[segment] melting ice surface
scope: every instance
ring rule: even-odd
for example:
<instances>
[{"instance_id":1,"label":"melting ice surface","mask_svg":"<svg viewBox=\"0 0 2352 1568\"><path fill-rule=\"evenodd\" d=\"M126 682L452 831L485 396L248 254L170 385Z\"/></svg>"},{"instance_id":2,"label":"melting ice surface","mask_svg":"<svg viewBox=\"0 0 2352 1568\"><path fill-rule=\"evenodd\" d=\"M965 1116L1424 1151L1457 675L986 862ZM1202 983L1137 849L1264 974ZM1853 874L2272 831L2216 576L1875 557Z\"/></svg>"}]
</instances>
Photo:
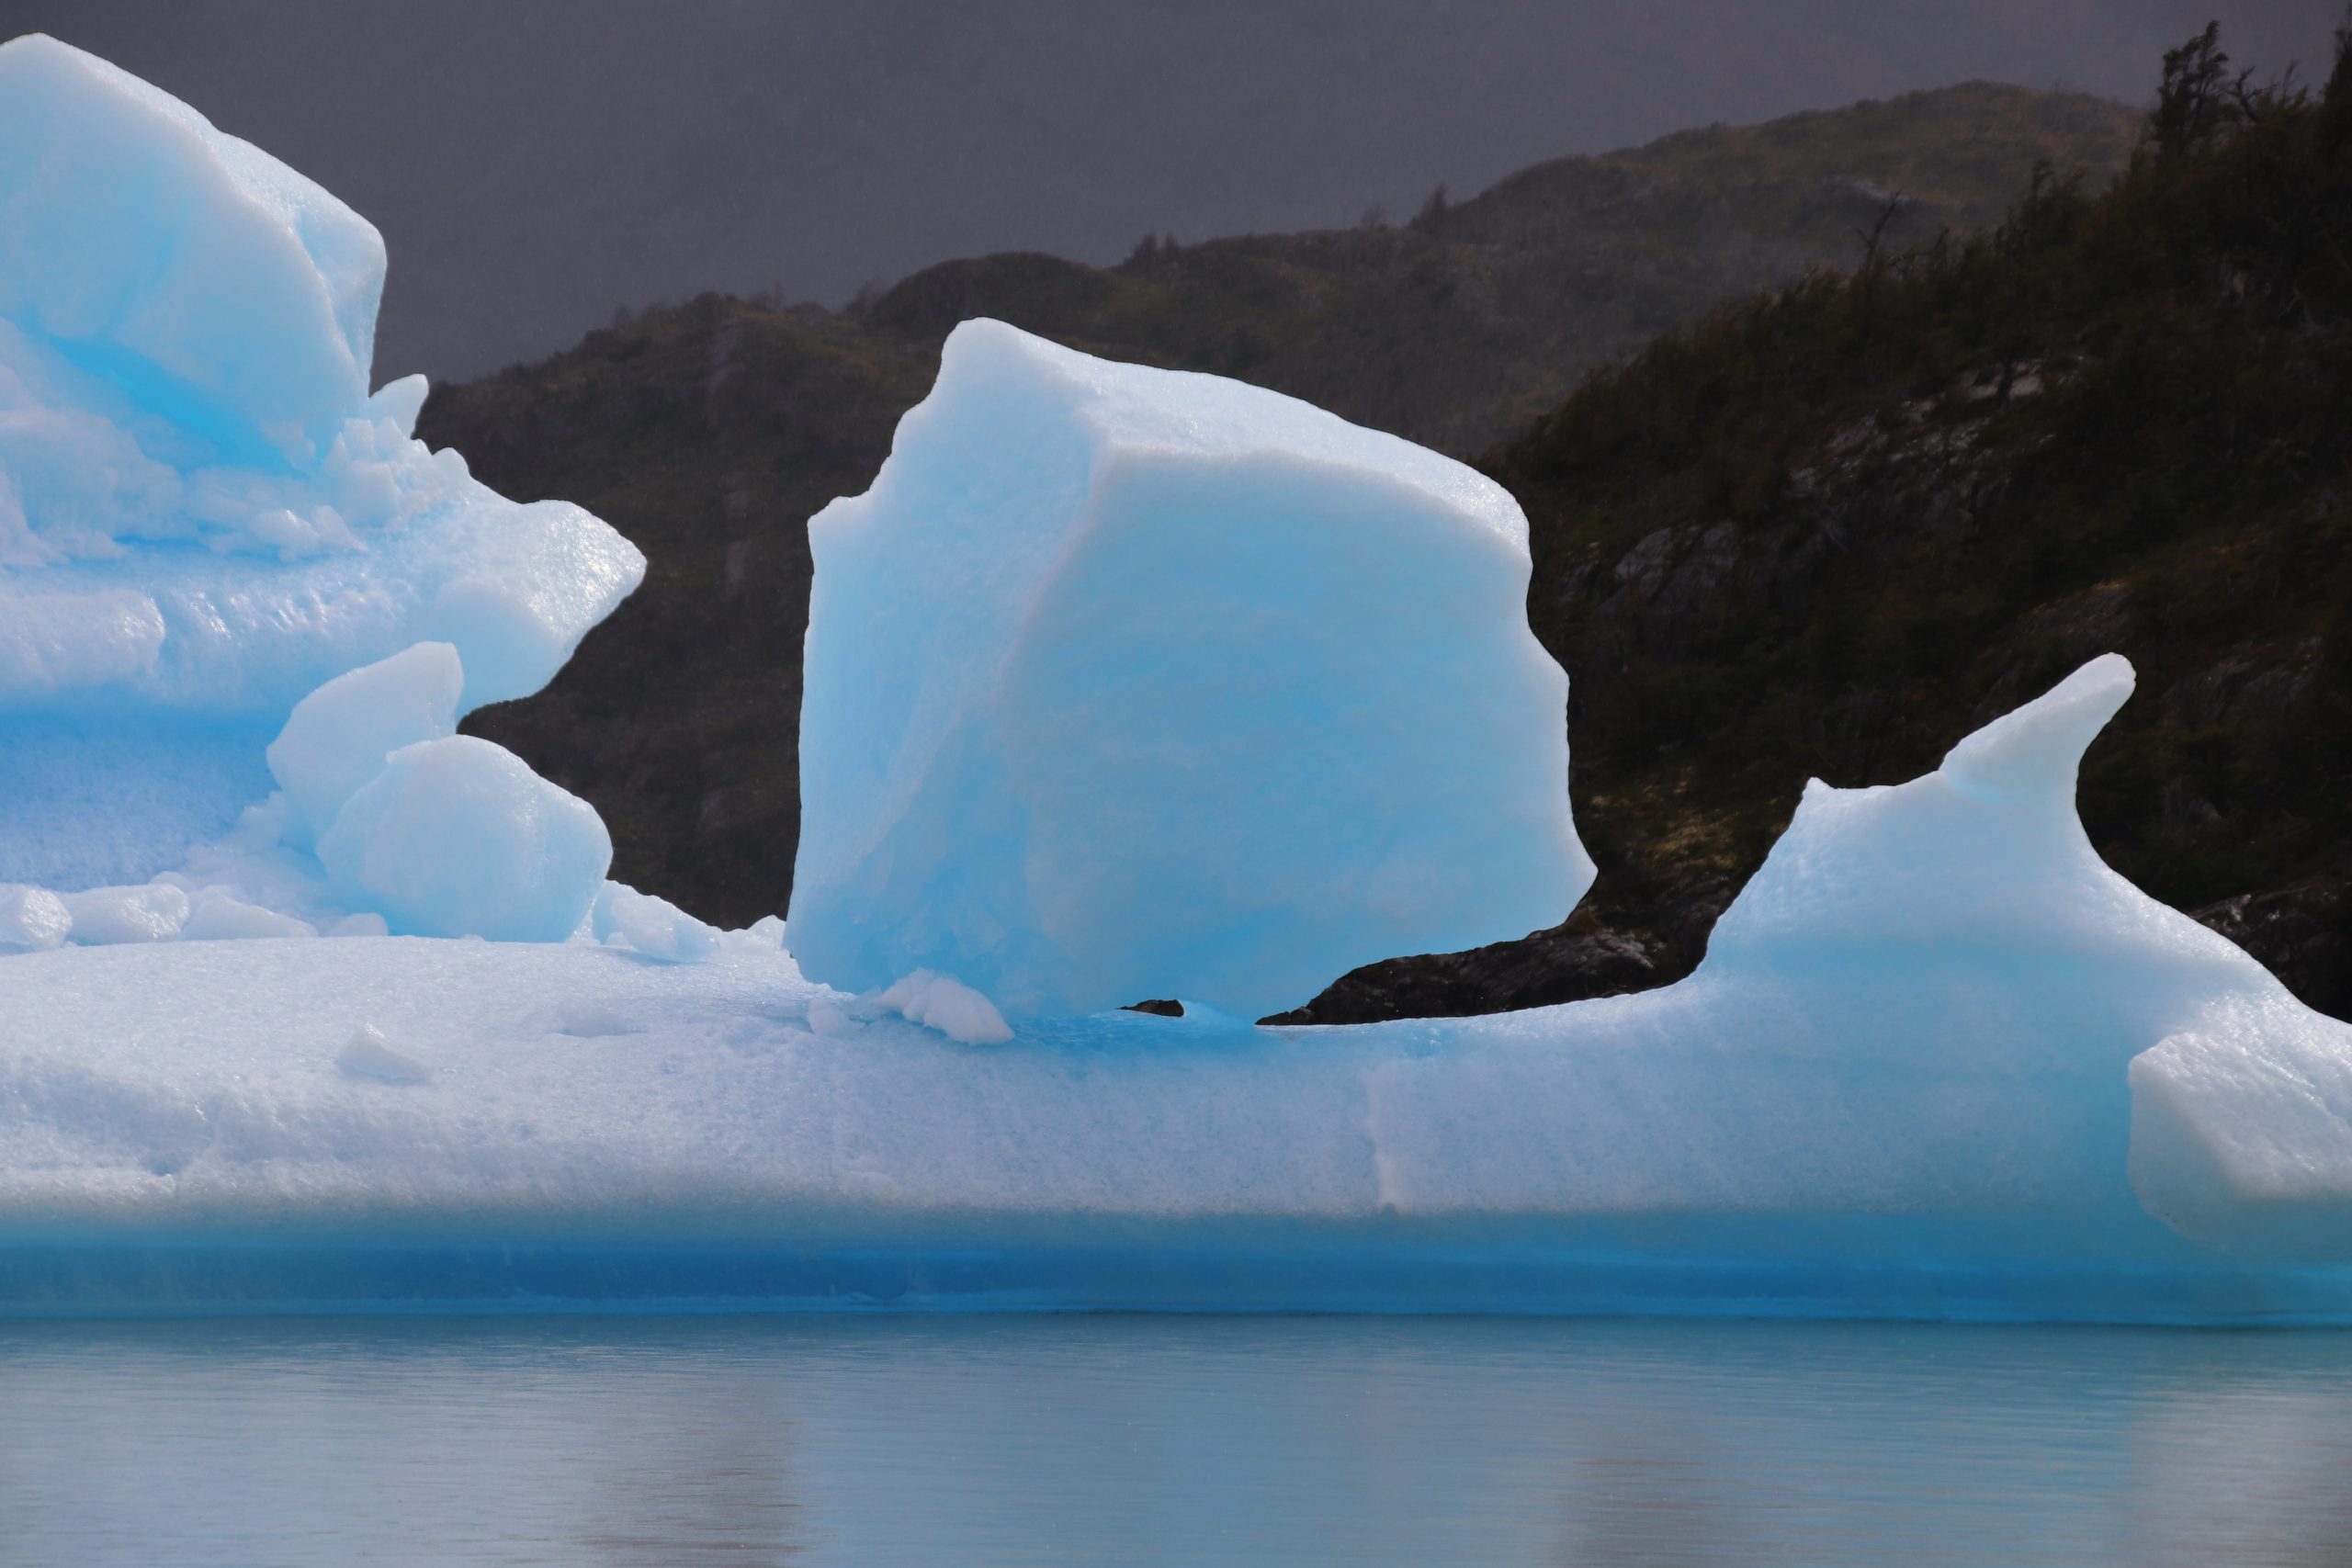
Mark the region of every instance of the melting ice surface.
<instances>
[{"instance_id":1,"label":"melting ice surface","mask_svg":"<svg viewBox=\"0 0 2352 1568\"><path fill-rule=\"evenodd\" d=\"M498 749L451 733L466 705L533 687L638 577L636 554L584 513L513 507L406 438L418 388L361 394L381 248L334 198L159 94L62 45L28 39L0 53L0 1308L21 1312L676 1305L1621 1310L2222 1322L2352 1319L2352 1030L2308 1010L2230 943L2140 894L2098 861L2073 809L2079 758L2132 687L2124 660L2099 659L1902 787L1811 790L1690 979L1663 991L1487 1018L1283 1032L1205 1006L1180 1019L1082 1010L1124 992L1255 1002L1296 953L1352 963L1365 942L1555 918L1589 874L1561 796L1560 682L1516 615L1526 547L1506 498L1426 454L1216 382L1103 367L989 324L966 330L874 491L820 521L805 751L812 818L792 941L840 990L805 978L775 922L729 934L603 877L610 845L593 812ZM1303 742L1293 774L1271 782L1236 700L1238 648ZM1359 645L1351 609L1402 604L1390 557L1430 588L1402 648ZM193 311L251 315L233 354ZM1365 716L1391 696L1420 729L1393 734ZM1340 776L1353 756L1387 770L1363 788Z\"/></svg>"}]
</instances>

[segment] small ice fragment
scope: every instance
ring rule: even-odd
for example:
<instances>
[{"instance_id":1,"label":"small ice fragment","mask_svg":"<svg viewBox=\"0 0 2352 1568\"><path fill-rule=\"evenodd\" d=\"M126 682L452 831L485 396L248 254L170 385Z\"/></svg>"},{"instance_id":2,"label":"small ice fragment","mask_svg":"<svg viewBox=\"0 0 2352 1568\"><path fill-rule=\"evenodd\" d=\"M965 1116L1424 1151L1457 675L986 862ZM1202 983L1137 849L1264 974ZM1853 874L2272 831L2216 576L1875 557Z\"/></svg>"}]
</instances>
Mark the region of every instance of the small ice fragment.
<instances>
[{"instance_id":1,"label":"small ice fragment","mask_svg":"<svg viewBox=\"0 0 2352 1568\"><path fill-rule=\"evenodd\" d=\"M71 940L85 946L169 941L179 937L189 912L189 900L183 889L164 884L99 887L63 896L62 902L71 919Z\"/></svg>"},{"instance_id":2,"label":"small ice fragment","mask_svg":"<svg viewBox=\"0 0 2352 1568\"><path fill-rule=\"evenodd\" d=\"M73 919L59 896L43 888L17 885L0 886L0 946L42 951L57 948L67 939Z\"/></svg>"},{"instance_id":3,"label":"small ice fragment","mask_svg":"<svg viewBox=\"0 0 2352 1568\"><path fill-rule=\"evenodd\" d=\"M383 916L370 910L344 916L331 924L324 934L333 938L379 937L389 935L389 926Z\"/></svg>"},{"instance_id":4,"label":"small ice fragment","mask_svg":"<svg viewBox=\"0 0 2352 1568\"><path fill-rule=\"evenodd\" d=\"M405 746L387 759L382 773L355 792L319 842L318 856L347 902L375 908L401 934L451 937L476 935L498 941L561 942L587 913L611 863L611 840L593 807L535 774L515 754L477 737L455 736Z\"/></svg>"},{"instance_id":5,"label":"small ice fragment","mask_svg":"<svg viewBox=\"0 0 2352 1568\"><path fill-rule=\"evenodd\" d=\"M999 1043L1012 1039L1012 1032L989 998L951 977L920 968L893 984L874 998L876 1006L900 1013L910 1021L935 1029L964 1043Z\"/></svg>"},{"instance_id":6,"label":"small ice fragment","mask_svg":"<svg viewBox=\"0 0 2352 1568\"><path fill-rule=\"evenodd\" d=\"M663 899L607 880L601 886L591 910L592 929L598 941L609 943L617 936L639 954L670 963L690 963L707 958L718 950L718 931Z\"/></svg>"},{"instance_id":7,"label":"small ice fragment","mask_svg":"<svg viewBox=\"0 0 2352 1568\"><path fill-rule=\"evenodd\" d=\"M337 1065L345 1075L390 1084L413 1085L428 1082L432 1075L427 1065L391 1047L384 1032L372 1023L363 1023L337 1057Z\"/></svg>"},{"instance_id":8,"label":"small ice fragment","mask_svg":"<svg viewBox=\"0 0 2352 1568\"><path fill-rule=\"evenodd\" d=\"M372 417L390 420L403 436L413 438L415 426L429 391L429 380L424 374L413 374L390 382L377 389L368 400L368 412Z\"/></svg>"},{"instance_id":9,"label":"small ice fragment","mask_svg":"<svg viewBox=\"0 0 2352 1568\"><path fill-rule=\"evenodd\" d=\"M410 744L454 735L464 674L457 649L446 642L420 642L385 660L334 677L301 699L266 753L269 769L313 837L330 829L347 799L384 771L390 753Z\"/></svg>"},{"instance_id":10,"label":"small ice fragment","mask_svg":"<svg viewBox=\"0 0 2352 1568\"><path fill-rule=\"evenodd\" d=\"M807 1014L807 1022L811 1032L822 1038L844 1038L858 1032L862 1025L836 1002L820 998L810 1002Z\"/></svg>"},{"instance_id":11,"label":"small ice fragment","mask_svg":"<svg viewBox=\"0 0 2352 1568\"><path fill-rule=\"evenodd\" d=\"M766 915L745 929L718 932L718 945L721 951L735 953L779 953L785 949L786 923L781 918Z\"/></svg>"},{"instance_id":12,"label":"small ice fragment","mask_svg":"<svg viewBox=\"0 0 2352 1568\"><path fill-rule=\"evenodd\" d=\"M180 933L184 940L222 940L316 937L317 930L308 922L254 905L216 888L199 895Z\"/></svg>"}]
</instances>

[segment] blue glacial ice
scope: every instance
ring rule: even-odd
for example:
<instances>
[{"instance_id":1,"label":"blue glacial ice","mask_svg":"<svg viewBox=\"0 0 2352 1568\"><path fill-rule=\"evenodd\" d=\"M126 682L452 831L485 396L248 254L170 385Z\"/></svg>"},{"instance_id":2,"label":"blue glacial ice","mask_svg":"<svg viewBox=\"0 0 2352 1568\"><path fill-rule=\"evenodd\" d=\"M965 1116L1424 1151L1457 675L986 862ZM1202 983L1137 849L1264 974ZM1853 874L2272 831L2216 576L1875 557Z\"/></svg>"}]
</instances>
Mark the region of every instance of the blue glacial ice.
<instances>
[{"instance_id":1,"label":"blue glacial ice","mask_svg":"<svg viewBox=\"0 0 2352 1568\"><path fill-rule=\"evenodd\" d=\"M1178 994L1252 1018L1295 1005L1347 969L1401 953L1450 951L1519 937L1565 919L1593 877L1566 800L1566 677L1527 628L1527 523L1507 491L1460 464L1278 394L1214 377L1105 363L986 320L950 334L933 391L900 422L889 458L866 494L833 502L808 525L816 568L802 683L802 821L789 922L809 976L861 992L925 969L980 991L1009 1017L1068 1016Z\"/></svg>"},{"instance_id":2,"label":"blue glacial ice","mask_svg":"<svg viewBox=\"0 0 2352 1568\"><path fill-rule=\"evenodd\" d=\"M299 699L334 676L431 639L453 645L465 667L464 709L536 691L641 577L642 557L603 523L563 502L513 503L474 481L456 452L432 452L413 438L423 378L368 388L385 252L374 227L311 182L149 85L72 47L33 35L0 46L0 881L53 886L142 881L176 867L270 788L263 750Z\"/></svg>"},{"instance_id":3,"label":"blue glacial ice","mask_svg":"<svg viewBox=\"0 0 2352 1568\"><path fill-rule=\"evenodd\" d=\"M413 383L360 400L380 247L333 198L110 67L41 39L0 47L0 274L58 272L85 245L115 305L65 310L71 282L0 278L0 1312L933 1307L1718 1312L2219 1323L2352 1321L2352 1028L2312 1012L2228 942L2145 897L2098 860L2073 805L2079 759L2133 685L2122 659L2100 658L1900 787L1813 787L1690 979L1664 990L1492 1017L1279 1031L1230 1010L1294 1000L1374 948L1476 941L1557 919L1591 875L1566 812L1561 674L1524 634L1524 528L1506 497L1449 463L1247 388L1094 362L986 322L964 328L874 490L820 518L804 755L811 822L793 919L728 933L605 878L609 848L593 811L451 725L470 704L541 681L642 570L635 553L582 513L514 508L409 440ZM174 311L248 311L263 376ZM1183 1018L1089 1009L1174 993Z\"/></svg>"}]
</instances>

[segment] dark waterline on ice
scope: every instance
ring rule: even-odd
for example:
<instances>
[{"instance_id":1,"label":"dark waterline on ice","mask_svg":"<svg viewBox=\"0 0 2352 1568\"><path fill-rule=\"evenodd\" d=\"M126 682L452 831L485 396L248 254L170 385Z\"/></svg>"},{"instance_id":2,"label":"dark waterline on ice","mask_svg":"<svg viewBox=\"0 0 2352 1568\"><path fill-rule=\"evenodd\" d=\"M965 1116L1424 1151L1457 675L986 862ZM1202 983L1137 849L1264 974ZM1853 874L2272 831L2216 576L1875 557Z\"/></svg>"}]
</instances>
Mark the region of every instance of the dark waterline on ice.
<instances>
[{"instance_id":1,"label":"dark waterline on ice","mask_svg":"<svg viewBox=\"0 0 2352 1568\"><path fill-rule=\"evenodd\" d=\"M0 1325L0 1562L93 1564L461 1563L1035 1563L1153 1562L2334 1563L2352 1551L2352 1334L1702 1322L1078 1317L386 1320Z\"/></svg>"}]
</instances>

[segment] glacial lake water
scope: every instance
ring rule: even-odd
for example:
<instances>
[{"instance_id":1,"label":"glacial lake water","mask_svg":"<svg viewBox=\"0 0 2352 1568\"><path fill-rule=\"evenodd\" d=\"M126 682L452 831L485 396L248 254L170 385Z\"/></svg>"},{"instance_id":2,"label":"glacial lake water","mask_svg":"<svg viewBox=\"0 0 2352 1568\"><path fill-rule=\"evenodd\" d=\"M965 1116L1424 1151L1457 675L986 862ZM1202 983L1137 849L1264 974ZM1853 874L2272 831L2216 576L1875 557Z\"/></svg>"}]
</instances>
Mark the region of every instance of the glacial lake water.
<instances>
[{"instance_id":1,"label":"glacial lake water","mask_svg":"<svg viewBox=\"0 0 2352 1568\"><path fill-rule=\"evenodd\" d=\"M323 1320L0 1324L0 1562L14 1564L953 1564L1172 1563L2318 1564L2352 1562L2352 1334L1677 1321L972 1316Z\"/></svg>"}]
</instances>

